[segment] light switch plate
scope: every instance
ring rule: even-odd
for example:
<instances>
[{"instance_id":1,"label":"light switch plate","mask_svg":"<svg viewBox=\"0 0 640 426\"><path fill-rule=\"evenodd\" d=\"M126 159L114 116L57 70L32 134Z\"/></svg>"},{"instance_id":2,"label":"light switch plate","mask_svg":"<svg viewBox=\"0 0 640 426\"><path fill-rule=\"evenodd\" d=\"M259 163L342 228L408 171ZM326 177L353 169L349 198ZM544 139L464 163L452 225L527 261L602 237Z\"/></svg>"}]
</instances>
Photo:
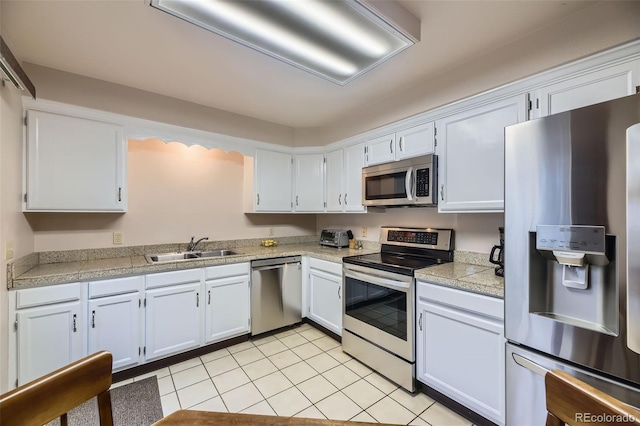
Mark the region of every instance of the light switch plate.
<instances>
[{"instance_id":1,"label":"light switch plate","mask_svg":"<svg viewBox=\"0 0 640 426\"><path fill-rule=\"evenodd\" d=\"M15 250L14 249L14 242L12 241L7 241L5 244L5 251L4 260L8 260L13 258Z\"/></svg>"},{"instance_id":2,"label":"light switch plate","mask_svg":"<svg viewBox=\"0 0 640 426\"><path fill-rule=\"evenodd\" d=\"M121 232L114 232L113 235L113 244L115 245L119 245L123 244L123 233Z\"/></svg>"}]
</instances>

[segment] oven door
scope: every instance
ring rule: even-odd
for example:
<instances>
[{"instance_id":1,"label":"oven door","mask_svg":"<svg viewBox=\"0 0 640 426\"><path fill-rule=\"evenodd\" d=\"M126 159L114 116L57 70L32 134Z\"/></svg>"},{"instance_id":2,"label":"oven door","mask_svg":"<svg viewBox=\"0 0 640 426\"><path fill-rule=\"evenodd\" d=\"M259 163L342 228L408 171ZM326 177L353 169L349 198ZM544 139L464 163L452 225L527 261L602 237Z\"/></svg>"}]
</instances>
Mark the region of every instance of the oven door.
<instances>
[{"instance_id":1,"label":"oven door","mask_svg":"<svg viewBox=\"0 0 640 426\"><path fill-rule=\"evenodd\" d=\"M415 362L414 327L415 320L414 311L414 281L413 277L390 273L350 264L343 267L344 293L343 328L410 362Z\"/></svg>"}]
</instances>

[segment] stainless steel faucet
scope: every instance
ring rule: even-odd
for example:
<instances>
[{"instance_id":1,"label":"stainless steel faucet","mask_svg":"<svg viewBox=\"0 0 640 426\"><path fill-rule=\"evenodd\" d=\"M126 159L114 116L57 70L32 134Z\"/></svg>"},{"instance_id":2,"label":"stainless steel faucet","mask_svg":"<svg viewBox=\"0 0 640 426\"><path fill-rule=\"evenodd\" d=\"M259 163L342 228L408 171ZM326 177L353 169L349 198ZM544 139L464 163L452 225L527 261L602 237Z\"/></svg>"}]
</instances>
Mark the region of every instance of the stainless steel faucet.
<instances>
[{"instance_id":1,"label":"stainless steel faucet","mask_svg":"<svg viewBox=\"0 0 640 426\"><path fill-rule=\"evenodd\" d=\"M195 251L196 248L200 242L204 240L208 240L208 237L204 237L194 242L195 236L192 236L190 242L189 242L187 247L187 251Z\"/></svg>"}]
</instances>

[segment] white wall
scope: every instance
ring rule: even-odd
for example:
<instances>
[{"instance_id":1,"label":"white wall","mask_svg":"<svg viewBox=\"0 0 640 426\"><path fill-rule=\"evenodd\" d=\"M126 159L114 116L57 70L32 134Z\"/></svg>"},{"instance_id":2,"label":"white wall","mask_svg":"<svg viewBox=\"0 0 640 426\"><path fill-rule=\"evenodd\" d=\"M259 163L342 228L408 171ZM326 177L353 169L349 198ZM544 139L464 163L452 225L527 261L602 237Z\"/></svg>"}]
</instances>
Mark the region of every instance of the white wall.
<instances>
[{"instance_id":1,"label":"white wall","mask_svg":"<svg viewBox=\"0 0 640 426\"><path fill-rule=\"evenodd\" d=\"M35 251L41 251L109 247L113 246L112 232L117 231L123 232L124 246L185 242L193 235L198 237L207 236L212 240L227 240L250 238L265 238L269 236L269 228L274 228L276 239L283 236L314 235L316 231L315 215L243 214L243 156L236 152L227 153L217 149L208 150L199 146L188 147L179 143L167 143L151 139L143 141L130 140L128 144L128 212L124 214L29 213L27 217L35 233Z\"/></svg>"},{"instance_id":2,"label":"white wall","mask_svg":"<svg viewBox=\"0 0 640 426\"><path fill-rule=\"evenodd\" d=\"M375 241L379 240L381 226L426 227L455 229L454 241L455 249L483 253L489 253L493 245L499 243L498 227L504 225L504 215L496 213L470 214L437 214L437 208L422 207L420 208L397 208L387 209L382 212L371 212L364 214L340 214L318 215L318 229L331 228L343 228L352 230L356 238L366 240ZM367 227L367 237L362 237L362 227Z\"/></svg>"}]
</instances>

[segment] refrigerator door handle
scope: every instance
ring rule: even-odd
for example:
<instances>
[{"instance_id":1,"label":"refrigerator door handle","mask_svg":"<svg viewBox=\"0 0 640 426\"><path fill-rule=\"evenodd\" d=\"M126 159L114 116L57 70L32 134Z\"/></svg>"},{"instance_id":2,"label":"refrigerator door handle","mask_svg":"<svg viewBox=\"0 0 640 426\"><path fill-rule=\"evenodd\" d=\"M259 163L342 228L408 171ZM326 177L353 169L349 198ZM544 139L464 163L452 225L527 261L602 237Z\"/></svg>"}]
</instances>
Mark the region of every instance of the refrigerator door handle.
<instances>
[{"instance_id":1,"label":"refrigerator door handle","mask_svg":"<svg viewBox=\"0 0 640 426\"><path fill-rule=\"evenodd\" d=\"M637 219L640 215L640 123L627 127L627 195L626 199L627 207L627 282L626 290L627 294L627 347L632 351L640 354L640 266L637 261L640 257L640 224Z\"/></svg>"},{"instance_id":2,"label":"refrigerator door handle","mask_svg":"<svg viewBox=\"0 0 640 426\"><path fill-rule=\"evenodd\" d=\"M519 365L530 370L531 371L539 375L544 377L549 370L530 360L516 353L512 353L512 356L515 362Z\"/></svg>"}]
</instances>

